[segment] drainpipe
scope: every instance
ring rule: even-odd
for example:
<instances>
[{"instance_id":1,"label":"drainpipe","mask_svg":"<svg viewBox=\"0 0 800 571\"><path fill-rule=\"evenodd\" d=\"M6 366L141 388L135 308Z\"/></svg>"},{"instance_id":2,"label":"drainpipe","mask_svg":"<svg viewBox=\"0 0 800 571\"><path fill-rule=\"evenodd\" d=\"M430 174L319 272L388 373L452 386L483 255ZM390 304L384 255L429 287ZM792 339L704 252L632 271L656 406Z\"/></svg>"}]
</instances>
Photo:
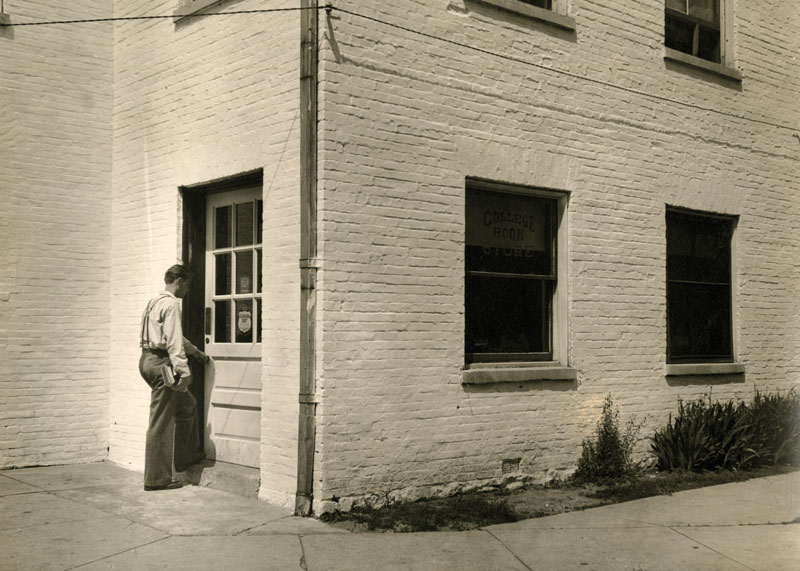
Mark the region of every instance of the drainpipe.
<instances>
[{"instance_id":1,"label":"drainpipe","mask_svg":"<svg viewBox=\"0 0 800 571\"><path fill-rule=\"evenodd\" d=\"M316 424L315 419L318 401L316 393L316 344L315 333L316 311L317 243L317 78L318 0L301 0L300 107L300 228L301 235L300 262L301 284L299 414L297 473L297 486L295 506L295 515L308 516L312 514L313 494L313 478Z\"/></svg>"}]
</instances>

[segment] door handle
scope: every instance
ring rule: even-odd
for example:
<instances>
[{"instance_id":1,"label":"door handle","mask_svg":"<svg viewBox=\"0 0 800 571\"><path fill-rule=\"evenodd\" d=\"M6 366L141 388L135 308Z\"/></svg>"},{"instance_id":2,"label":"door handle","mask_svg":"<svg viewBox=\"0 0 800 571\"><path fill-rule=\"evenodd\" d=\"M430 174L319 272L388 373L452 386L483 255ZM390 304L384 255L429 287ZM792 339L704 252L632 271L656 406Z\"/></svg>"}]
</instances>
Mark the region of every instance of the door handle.
<instances>
[{"instance_id":1,"label":"door handle","mask_svg":"<svg viewBox=\"0 0 800 571\"><path fill-rule=\"evenodd\" d=\"M204 314L204 329L205 335L211 335L211 325L212 311L210 307L206 307Z\"/></svg>"}]
</instances>

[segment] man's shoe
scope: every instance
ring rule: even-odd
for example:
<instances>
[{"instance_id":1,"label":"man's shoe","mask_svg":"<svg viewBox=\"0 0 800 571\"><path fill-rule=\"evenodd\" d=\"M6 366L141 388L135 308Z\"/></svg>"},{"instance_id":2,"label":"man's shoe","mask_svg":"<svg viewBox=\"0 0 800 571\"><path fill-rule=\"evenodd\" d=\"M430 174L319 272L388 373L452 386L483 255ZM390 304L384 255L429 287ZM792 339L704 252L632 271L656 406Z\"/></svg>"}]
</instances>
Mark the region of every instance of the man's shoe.
<instances>
[{"instance_id":1,"label":"man's shoe","mask_svg":"<svg viewBox=\"0 0 800 571\"><path fill-rule=\"evenodd\" d=\"M180 488L184 486L184 483L179 481L173 481L168 484L162 485L153 486L149 486L145 485L144 488L145 491L149 491L168 490Z\"/></svg>"}]
</instances>

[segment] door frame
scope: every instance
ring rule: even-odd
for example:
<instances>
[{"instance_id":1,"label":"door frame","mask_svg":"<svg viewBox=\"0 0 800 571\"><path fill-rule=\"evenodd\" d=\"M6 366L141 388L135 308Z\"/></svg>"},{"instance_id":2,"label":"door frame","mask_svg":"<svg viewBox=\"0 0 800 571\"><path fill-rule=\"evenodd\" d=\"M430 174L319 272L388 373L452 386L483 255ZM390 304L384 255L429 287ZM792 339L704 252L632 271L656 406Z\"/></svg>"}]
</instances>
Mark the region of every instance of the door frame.
<instances>
[{"instance_id":1,"label":"door frame","mask_svg":"<svg viewBox=\"0 0 800 571\"><path fill-rule=\"evenodd\" d=\"M182 202L182 262L194 273L191 288L183 300L182 321L184 336L202 351L205 351L205 309L206 245L205 241L206 225L206 202L209 195L255 186L263 187L263 169L243 173L210 181L181 186L178 188ZM198 426L200 443L205 442L206 411L202 403L205 403L205 366L191 359L189 363L193 378L190 390L197 401L199 419Z\"/></svg>"}]
</instances>

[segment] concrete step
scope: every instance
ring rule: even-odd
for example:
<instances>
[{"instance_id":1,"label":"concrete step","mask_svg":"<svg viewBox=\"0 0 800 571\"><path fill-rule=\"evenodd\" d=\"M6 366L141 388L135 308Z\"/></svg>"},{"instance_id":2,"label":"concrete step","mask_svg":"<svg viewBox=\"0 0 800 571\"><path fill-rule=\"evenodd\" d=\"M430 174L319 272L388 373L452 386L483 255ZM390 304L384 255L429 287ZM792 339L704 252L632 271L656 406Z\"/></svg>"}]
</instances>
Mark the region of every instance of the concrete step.
<instances>
[{"instance_id":1,"label":"concrete step","mask_svg":"<svg viewBox=\"0 0 800 571\"><path fill-rule=\"evenodd\" d=\"M177 474L177 479L190 484L222 490L246 497L257 499L260 482L259 469L207 459L192 466L187 470Z\"/></svg>"}]
</instances>

